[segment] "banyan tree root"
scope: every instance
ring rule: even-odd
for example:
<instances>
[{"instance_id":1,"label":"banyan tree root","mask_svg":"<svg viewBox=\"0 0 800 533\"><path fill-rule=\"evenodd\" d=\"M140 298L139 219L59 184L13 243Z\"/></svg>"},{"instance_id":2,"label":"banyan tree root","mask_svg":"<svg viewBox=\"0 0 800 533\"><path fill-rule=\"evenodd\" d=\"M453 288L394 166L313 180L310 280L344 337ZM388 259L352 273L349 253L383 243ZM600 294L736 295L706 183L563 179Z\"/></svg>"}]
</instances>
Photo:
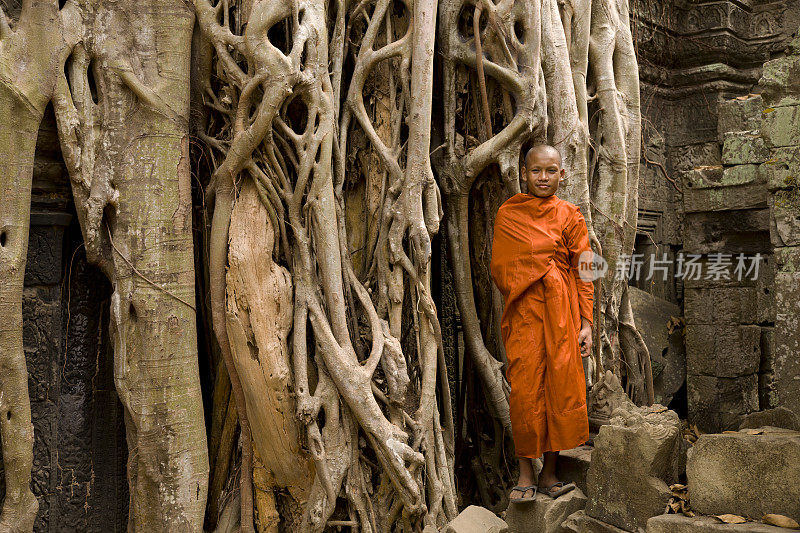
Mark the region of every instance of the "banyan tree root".
<instances>
[{"instance_id":1,"label":"banyan tree root","mask_svg":"<svg viewBox=\"0 0 800 533\"><path fill-rule=\"evenodd\" d=\"M197 355L188 129L189 54L194 16L185 2L152 0L132 3L84 2L76 25L81 35L57 81L54 105L62 149L72 183L75 203L89 259L101 267L114 287L111 302L111 335L114 347L115 384L124 409L129 450L128 475L131 497L128 528L135 531L197 531L202 528L208 480L208 461Z\"/></svg>"},{"instance_id":2,"label":"banyan tree root","mask_svg":"<svg viewBox=\"0 0 800 533\"><path fill-rule=\"evenodd\" d=\"M254 448L258 452L262 466L264 480L270 479L274 485L289 489L297 501L305 501L315 469L307 454L301 453L299 420L285 415L297 411L293 395L292 365L287 342L293 318L292 286L290 273L272 260L275 235L267 210L260 200L254 183L246 182L241 190L232 214L228 256L230 265L227 275L227 329L236 366L240 378L248 412L258 415L250 417Z\"/></svg>"},{"instance_id":3,"label":"banyan tree root","mask_svg":"<svg viewBox=\"0 0 800 533\"><path fill-rule=\"evenodd\" d=\"M0 131L0 249L0 314L3 318L0 331L0 427L6 483L6 494L0 519L0 531L31 531L39 504L30 489L33 448L33 430L28 392L28 375L22 341L22 291L27 251L29 214L34 152L37 134L44 110L33 108L10 87L0 83L0 108L4 114ZM5 67L6 57L0 57L0 68Z\"/></svg>"},{"instance_id":4,"label":"banyan tree root","mask_svg":"<svg viewBox=\"0 0 800 533\"><path fill-rule=\"evenodd\" d=\"M233 4L195 0L199 24L214 49L219 87L208 86L206 104L212 111L205 140L217 163L207 190L214 206L211 244L212 308L225 309L225 300L213 291L213 277L231 263L228 292L228 329L221 335L235 339L234 328L246 329L246 320L231 321L232 312L240 318L246 300L251 311L265 288L236 281L231 275L253 260L269 266L270 258L245 256L228 246L228 235L258 234L264 254L273 253L269 292L294 287L290 377L285 375L285 361L264 359L257 369L237 353L248 344L233 340L243 397L250 398L247 415L265 428L291 400L276 403L269 390L257 390L258 379L246 374L259 370L276 378L277 391L293 384L296 413L281 411L286 427L294 427L297 416L307 464L314 464L302 530L321 531L329 524L355 524L365 531L385 531L396 525L442 525L456 514L453 477L453 433L448 394L436 396L437 383L448 389L442 366L441 332L430 292L430 239L441 219L439 191L430 169L429 146L436 2L336 2L329 5L319 0ZM348 137L357 133L376 155L386 175L377 209L381 219L374 237L374 262L357 276L351 262L347 236L345 180ZM395 96L388 114L392 128L378 128L389 136L379 137L363 101L364 80L391 63L396 66L387 91ZM266 308L259 320L269 330L286 331L284 314ZM264 208L232 223L230 205L253 205L254 190ZM275 454L260 457L270 473L284 470ZM410 348L400 343L400 332L415 331ZM347 54L355 54L352 73L341 70ZM272 232L247 230L247 225L267 222ZM275 487L286 487L288 476L273 476ZM410 323L404 314L404 300L410 304ZM328 62L339 69L329 75ZM271 406L266 409L250 409L251 405ZM393 12L402 8L405 18Z\"/></svg>"},{"instance_id":5,"label":"banyan tree root","mask_svg":"<svg viewBox=\"0 0 800 533\"><path fill-rule=\"evenodd\" d=\"M619 361L626 360L628 368L637 367L641 369L642 379L636 379L637 371L632 374L634 385L631 396L639 404L651 404L654 400L650 355L635 325L626 294L627 288L625 280L615 280L613 276L621 256L633 253L638 205L638 190L641 138L641 124L638 67L630 29L629 3L609 0L593 0L591 7L591 37L589 49L589 86L592 92L592 108L600 111L590 126L591 137L595 140L593 148L593 164L590 173L592 184L592 205L595 217L600 219L598 237L609 266L608 273L602 284L599 302L601 309L600 322L596 327L611 339L609 346L618 348L608 353L601 353L600 362L603 368L616 367Z\"/></svg>"}]
</instances>

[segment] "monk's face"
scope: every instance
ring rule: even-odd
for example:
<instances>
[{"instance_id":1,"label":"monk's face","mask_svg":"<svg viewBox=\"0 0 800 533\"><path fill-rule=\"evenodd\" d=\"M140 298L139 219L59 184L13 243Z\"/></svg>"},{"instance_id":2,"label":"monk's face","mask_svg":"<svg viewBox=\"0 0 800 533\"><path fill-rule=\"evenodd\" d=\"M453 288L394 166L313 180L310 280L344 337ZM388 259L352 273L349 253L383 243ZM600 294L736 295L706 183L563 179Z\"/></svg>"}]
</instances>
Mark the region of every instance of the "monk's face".
<instances>
[{"instance_id":1,"label":"monk's face","mask_svg":"<svg viewBox=\"0 0 800 533\"><path fill-rule=\"evenodd\" d=\"M532 153L525 164L524 173L528 187L528 194L534 195L538 197L547 197L556 193L560 182L564 177L564 170L561 166L559 154L553 150L540 150Z\"/></svg>"}]
</instances>

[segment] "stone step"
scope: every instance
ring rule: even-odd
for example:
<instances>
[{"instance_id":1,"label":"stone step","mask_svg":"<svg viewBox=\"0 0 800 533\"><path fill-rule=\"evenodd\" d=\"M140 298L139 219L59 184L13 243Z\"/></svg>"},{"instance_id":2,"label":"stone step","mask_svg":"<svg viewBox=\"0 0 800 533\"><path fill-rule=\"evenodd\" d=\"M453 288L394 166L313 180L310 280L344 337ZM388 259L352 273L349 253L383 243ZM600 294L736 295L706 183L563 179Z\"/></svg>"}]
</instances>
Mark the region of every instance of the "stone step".
<instances>
[{"instance_id":1,"label":"stone step","mask_svg":"<svg viewBox=\"0 0 800 533\"><path fill-rule=\"evenodd\" d=\"M592 517L586 515L585 511L581 510L571 515L561 524L566 530L573 533L628 533L627 531Z\"/></svg>"},{"instance_id":2,"label":"stone step","mask_svg":"<svg viewBox=\"0 0 800 533\"><path fill-rule=\"evenodd\" d=\"M733 514L758 519L769 513L782 514L800 522L800 432L780 428L766 427L759 430L746 429L738 432L701 435L689 452L687 462L688 493L693 510L708 515Z\"/></svg>"},{"instance_id":3,"label":"stone step","mask_svg":"<svg viewBox=\"0 0 800 533\"><path fill-rule=\"evenodd\" d=\"M506 512L505 519L509 528L509 533L561 533L569 531L560 525L569 516L579 510L584 509L587 499L579 487L555 499L538 493L534 501L526 503L510 503Z\"/></svg>"},{"instance_id":4,"label":"stone step","mask_svg":"<svg viewBox=\"0 0 800 533\"><path fill-rule=\"evenodd\" d=\"M595 448L592 454L592 462L587 474L588 498L586 509L587 515L625 530L632 531L644 530L648 519L663 512L672 495L669 485L676 482L683 471L685 448L680 421L676 413L656 404L649 408L629 407L628 411L617 408L609 424L602 426L594 442Z\"/></svg>"},{"instance_id":5,"label":"stone step","mask_svg":"<svg viewBox=\"0 0 800 533\"><path fill-rule=\"evenodd\" d=\"M711 517L688 517L681 514L659 515L650 519L647 524L646 533L779 533L797 531L779 527L757 522L750 522L739 524L728 524Z\"/></svg>"}]
</instances>

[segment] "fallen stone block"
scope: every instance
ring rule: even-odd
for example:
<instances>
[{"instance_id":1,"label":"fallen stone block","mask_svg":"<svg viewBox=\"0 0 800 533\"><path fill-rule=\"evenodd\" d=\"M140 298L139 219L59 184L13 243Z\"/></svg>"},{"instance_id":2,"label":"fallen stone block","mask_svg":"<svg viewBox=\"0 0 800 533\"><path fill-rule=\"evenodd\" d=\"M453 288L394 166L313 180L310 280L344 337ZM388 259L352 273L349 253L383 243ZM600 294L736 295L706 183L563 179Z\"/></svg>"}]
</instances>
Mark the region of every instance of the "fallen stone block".
<instances>
[{"instance_id":1,"label":"fallen stone block","mask_svg":"<svg viewBox=\"0 0 800 533\"><path fill-rule=\"evenodd\" d=\"M585 445L572 449L563 451L559 454L557 477L561 480L574 483L585 494L587 490L586 483L586 477L591 462L591 458L593 450L592 446Z\"/></svg>"},{"instance_id":2,"label":"fallen stone block","mask_svg":"<svg viewBox=\"0 0 800 533\"><path fill-rule=\"evenodd\" d=\"M742 416L739 429L756 428L760 428L768 426L793 430L800 431L800 417L790 410L783 407L776 407L776 408L755 412Z\"/></svg>"},{"instance_id":3,"label":"fallen stone block","mask_svg":"<svg viewBox=\"0 0 800 533\"><path fill-rule=\"evenodd\" d=\"M565 530L576 533L627 533L626 531L615 526L586 515L585 511L581 510L569 516L562 524Z\"/></svg>"},{"instance_id":4,"label":"fallen stone block","mask_svg":"<svg viewBox=\"0 0 800 533\"><path fill-rule=\"evenodd\" d=\"M541 494L537 494L534 502L510 504L505 517L508 524L509 533L560 533L568 531L560 524L570 515L584 508L587 499L581 489L577 488L555 499Z\"/></svg>"},{"instance_id":5,"label":"fallen stone block","mask_svg":"<svg viewBox=\"0 0 800 533\"><path fill-rule=\"evenodd\" d=\"M709 515L732 514L758 519L769 513L786 515L795 520L800 520L800 432L785 429L766 427L761 434L752 434L753 430L715 434L701 435L688 454L687 465L688 491L693 511Z\"/></svg>"},{"instance_id":6,"label":"fallen stone block","mask_svg":"<svg viewBox=\"0 0 800 533\"><path fill-rule=\"evenodd\" d=\"M508 533L508 524L491 511L483 507L472 505L463 510L458 516L445 526L443 533Z\"/></svg>"},{"instance_id":7,"label":"fallen stone block","mask_svg":"<svg viewBox=\"0 0 800 533\"><path fill-rule=\"evenodd\" d=\"M646 533L780 533L792 531L788 529L757 522L750 522L738 524L731 524L723 523L712 517L707 516L690 518L681 514L659 515L650 519L647 524Z\"/></svg>"},{"instance_id":8,"label":"fallen stone block","mask_svg":"<svg viewBox=\"0 0 800 533\"><path fill-rule=\"evenodd\" d=\"M629 407L615 409L609 423L601 427L594 441L595 446L587 478L588 500L586 508L587 515L620 528L633 531L645 528L648 519L663 512L672 495L668 485L676 482L684 467L685 447L678 415L658 404L647 408Z\"/></svg>"},{"instance_id":9,"label":"fallen stone block","mask_svg":"<svg viewBox=\"0 0 800 533\"><path fill-rule=\"evenodd\" d=\"M628 292L635 321L651 356L655 396L655 402L667 406L685 381L686 371L686 356L681 331L676 329L670 335L668 327L671 317L681 317L680 307L673 303L633 287L628 287Z\"/></svg>"}]
</instances>

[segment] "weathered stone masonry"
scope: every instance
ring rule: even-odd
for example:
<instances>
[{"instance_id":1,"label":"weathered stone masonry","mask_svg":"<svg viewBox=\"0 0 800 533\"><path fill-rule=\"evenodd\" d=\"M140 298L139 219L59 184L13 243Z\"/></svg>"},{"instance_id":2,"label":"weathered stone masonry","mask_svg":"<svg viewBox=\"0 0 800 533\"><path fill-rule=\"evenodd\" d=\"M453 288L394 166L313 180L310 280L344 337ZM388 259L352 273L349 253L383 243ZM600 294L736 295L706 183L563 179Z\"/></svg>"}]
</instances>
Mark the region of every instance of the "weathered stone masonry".
<instances>
[{"instance_id":1,"label":"weathered stone masonry","mask_svg":"<svg viewBox=\"0 0 800 533\"><path fill-rule=\"evenodd\" d=\"M690 421L705 431L737 428L741 414L777 406L776 351L789 350L776 320L777 292L793 285L784 273L775 279L777 251L770 225L770 197L762 168L773 154L769 137L760 133L762 98L748 94L761 91L757 85L767 60L781 56L800 21L800 3L793 1L759 1L639 2L634 24L639 49L646 155L642 173L637 253L666 253L671 260L678 253L701 254L706 262L710 253L763 255L758 280L690 280L637 286L653 295L683 305L686 354L686 406ZM654 377L658 383L658 351L653 349ZM644 319L649 312L640 308L636 317ZM788 367L784 367L784 376L797 376ZM661 346L668 344L662 332Z\"/></svg>"}]
</instances>

